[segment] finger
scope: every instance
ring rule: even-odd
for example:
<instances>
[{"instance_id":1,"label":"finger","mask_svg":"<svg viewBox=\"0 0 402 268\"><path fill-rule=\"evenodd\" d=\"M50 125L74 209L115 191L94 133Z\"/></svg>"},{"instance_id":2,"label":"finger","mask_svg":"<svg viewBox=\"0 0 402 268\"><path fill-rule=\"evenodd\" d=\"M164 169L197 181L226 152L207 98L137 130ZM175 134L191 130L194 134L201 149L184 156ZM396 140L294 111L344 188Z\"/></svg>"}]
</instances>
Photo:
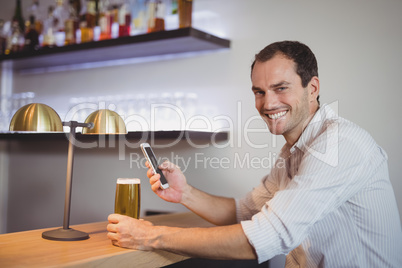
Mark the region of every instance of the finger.
<instances>
[{"instance_id":1,"label":"finger","mask_svg":"<svg viewBox=\"0 0 402 268\"><path fill-rule=\"evenodd\" d=\"M147 168L151 168L150 167L149 161L146 161L145 164Z\"/></svg>"},{"instance_id":2,"label":"finger","mask_svg":"<svg viewBox=\"0 0 402 268\"><path fill-rule=\"evenodd\" d=\"M108 217L108 219L109 223L113 223L114 224L118 223L120 219L120 215L118 214L110 214Z\"/></svg>"},{"instance_id":3,"label":"finger","mask_svg":"<svg viewBox=\"0 0 402 268\"><path fill-rule=\"evenodd\" d=\"M151 177L150 178L150 183L151 185L159 181L160 179L160 174L156 174Z\"/></svg>"},{"instance_id":4,"label":"finger","mask_svg":"<svg viewBox=\"0 0 402 268\"><path fill-rule=\"evenodd\" d=\"M147 173L147 177L150 178L154 175L155 175L155 174L151 168L149 169L148 169Z\"/></svg>"},{"instance_id":5,"label":"finger","mask_svg":"<svg viewBox=\"0 0 402 268\"><path fill-rule=\"evenodd\" d=\"M160 181L159 180L157 181L151 185L151 187L152 191L156 193L159 192L161 185Z\"/></svg>"},{"instance_id":6,"label":"finger","mask_svg":"<svg viewBox=\"0 0 402 268\"><path fill-rule=\"evenodd\" d=\"M108 232L107 234L107 238L111 240L113 241L111 242L115 241L118 241L118 235L116 233Z\"/></svg>"},{"instance_id":7,"label":"finger","mask_svg":"<svg viewBox=\"0 0 402 268\"><path fill-rule=\"evenodd\" d=\"M118 230L116 224L108 224L107 227L107 231L112 233L116 233Z\"/></svg>"},{"instance_id":8,"label":"finger","mask_svg":"<svg viewBox=\"0 0 402 268\"><path fill-rule=\"evenodd\" d=\"M159 168L162 169L167 169L171 167L171 165L173 165L172 163L167 160L165 160L161 165L160 163Z\"/></svg>"},{"instance_id":9,"label":"finger","mask_svg":"<svg viewBox=\"0 0 402 268\"><path fill-rule=\"evenodd\" d=\"M171 172L177 169L178 170L180 170L180 167L171 162L167 160L165 161L161 164L159 168L161 169L168 170L166 171Z\"/></svg>"}]
</instances>

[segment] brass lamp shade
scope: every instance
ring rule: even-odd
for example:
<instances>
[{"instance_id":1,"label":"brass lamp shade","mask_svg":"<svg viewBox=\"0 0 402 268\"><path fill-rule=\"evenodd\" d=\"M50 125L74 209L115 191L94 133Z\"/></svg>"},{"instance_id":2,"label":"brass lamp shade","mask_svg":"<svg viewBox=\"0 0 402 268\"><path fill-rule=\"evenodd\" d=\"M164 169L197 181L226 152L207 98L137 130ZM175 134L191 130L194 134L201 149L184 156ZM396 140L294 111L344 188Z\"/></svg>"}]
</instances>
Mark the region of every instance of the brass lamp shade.
<instances>
[{"instance_id":1,"label":"brass lamp shade","mask_svg":"<svg viewBox=\"0 0 402 268\"><path fill-rule=\"evenodd\" d=\"M116 112L106 109L100 109L90 114L85 121L85 123L93 123L93 128L83 128L82 134L126 134L127 132L124 121Z\"/></svg>"},{"instance_id":2,"label":"brass lamp shade","mask_svg":"<svg viewBox=\"0 0 402 268\"><path fill-rule=\"evenodd\" d=\"M14 115L11 121L9 129L11 131L21 131L44 132L63 132L63 127L61 119L57 113L50 107L44 104L37 103L33 103L24 106L19 109Z\"/></svg>"}]
</instances>

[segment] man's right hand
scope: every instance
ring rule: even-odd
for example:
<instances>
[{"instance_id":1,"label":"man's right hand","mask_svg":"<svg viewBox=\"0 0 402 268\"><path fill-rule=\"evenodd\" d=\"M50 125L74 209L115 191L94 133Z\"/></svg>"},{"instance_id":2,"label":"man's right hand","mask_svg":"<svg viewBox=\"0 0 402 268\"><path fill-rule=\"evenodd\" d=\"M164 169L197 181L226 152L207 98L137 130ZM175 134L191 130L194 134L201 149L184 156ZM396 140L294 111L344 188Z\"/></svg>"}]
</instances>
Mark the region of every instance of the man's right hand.
<instances>
[{"instance_id":1,"label":"man's right hand","mask_svg":"<svg viewBox=\"0 0 402 268\"><path fill-rule=\"evenodd\" d=\"M186 179L179 167L168 161L163 162L158 168L162 171L168 182L170 188L164 189L161 188L160 175L154 173L147 160L146 165L148 167L147 176L150 180L151 187L154 192L161 198L166 201L176 203L181 203L184 191L190 187L187 183Z\"/></svg>"}]
</instances>

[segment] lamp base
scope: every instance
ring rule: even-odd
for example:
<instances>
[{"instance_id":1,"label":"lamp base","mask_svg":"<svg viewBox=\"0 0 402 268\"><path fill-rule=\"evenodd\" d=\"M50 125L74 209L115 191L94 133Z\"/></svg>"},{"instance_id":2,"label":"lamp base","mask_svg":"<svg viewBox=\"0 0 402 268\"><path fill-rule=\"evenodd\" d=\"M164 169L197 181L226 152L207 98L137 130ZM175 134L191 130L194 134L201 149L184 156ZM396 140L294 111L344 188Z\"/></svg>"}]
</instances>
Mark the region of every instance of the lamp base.
<instances>
[{"instance_id":1,"label":"lamp base","mask_svg":"<svg viewBox=\"0 0 402 268\"><path fill-rule=\"evenodd\" d=\"M73 241L84 240L89 239L89 235L87 233L72 229L71 228L67 229L59 228L61 229L57 229L43 232L42 234L42 238L50 240L63 241Z\"/></svg>"}]
</instances>

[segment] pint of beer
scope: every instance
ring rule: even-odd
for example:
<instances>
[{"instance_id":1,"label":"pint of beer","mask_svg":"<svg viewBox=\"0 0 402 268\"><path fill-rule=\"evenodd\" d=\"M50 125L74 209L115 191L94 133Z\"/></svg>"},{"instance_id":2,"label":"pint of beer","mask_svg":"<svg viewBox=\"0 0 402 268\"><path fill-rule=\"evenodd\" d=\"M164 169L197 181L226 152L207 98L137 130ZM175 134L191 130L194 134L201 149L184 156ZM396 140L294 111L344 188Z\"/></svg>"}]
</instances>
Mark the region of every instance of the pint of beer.
<instances>
[{"instance_id":1,"label":"pint of beer","mask_svg":"<svg viewBox=\"0 0 402 268\"><path fill-rule=\"evenodd\" d=\"M116 185L115 208L115 213L129 216L138 219L140 215L140 179L128 178L119 178Z\"/></svg>"}]
</instances>

